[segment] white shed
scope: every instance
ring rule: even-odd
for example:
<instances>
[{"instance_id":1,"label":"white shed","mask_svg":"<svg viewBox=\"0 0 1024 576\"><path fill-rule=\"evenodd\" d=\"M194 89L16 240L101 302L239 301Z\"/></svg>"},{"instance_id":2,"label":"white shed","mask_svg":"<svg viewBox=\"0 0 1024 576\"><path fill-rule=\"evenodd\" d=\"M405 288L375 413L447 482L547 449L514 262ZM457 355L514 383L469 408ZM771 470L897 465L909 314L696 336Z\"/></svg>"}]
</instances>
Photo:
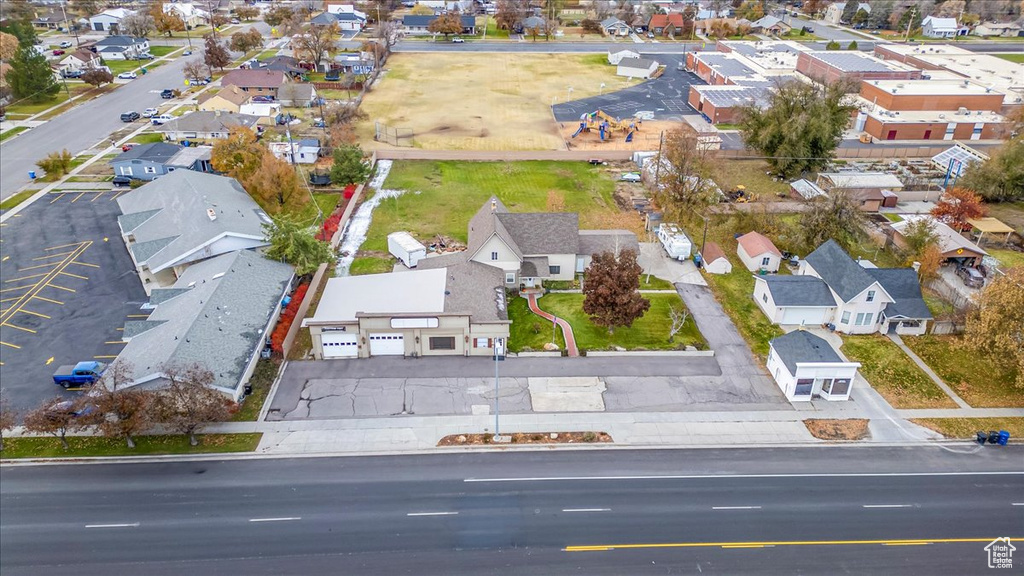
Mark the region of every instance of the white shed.
<instances>
[{"instance_id":1,"label":"white shed","mask_svg":"<svg viewBox=\"0 0 1024 576\"><path fill-rule=\"evenodd\" d=\"M701 253L701 261L703 269L708 273L713 274L728 274L732 272L732 264L725 255L723 250L714 242L707 242L704 247Z\"/></svg>"},{"instance_id":2,"label":"white shed","mask_svg":"<svg viewBox=\"0 0 1024 576\"><path fill-rule=\"evenodd\" d=\"M828 400L848 400L856 373L861 364L843 360L827 341L804 330L796 330L770 341L770 348L766 367L789 401L809 401L816 396Z\"/></svg>"},{"instance_id":3,"label":"white shed","mask_svg":"<svg viewBox=\"0 0 1024 576\"><path fill-rule=\"evenodd\" d=\"M737 238L737 254L748 270L755 272L760 271L777 272L781 264L782 254L770 239L754 231L752 231Z\"/></svg>"},{"instance_id":4,"label":"white shed","mask_svg":"<svg viewBox=\"0 0 1024 576\"><path fill-rule=\"evenodd\" d=\"M387 237L389 252L404 263L408 268L415 268L419 261L426 258L426 247L415 239L410 233L403 231L390 233Z\"/></svg>"},{"instance_id":5,"label":"white shed","mask_svg":"<svg viewBox=\"0 0 1024 576\"><path fill-rule=\"evenodd\" d=\"M669 223L663 223L659 225L656 233L659 240L665 248L670 257L677 260L684 261L690 257L692 250L692 243L682 230L675 224Z\"/></svg>"},{"instance_id":6,"label":"white shed","mask_svg":"<svg viewBox=\"0 0 1024 576\"><path fill-rule=\"evenodd\" d=\"M624 58L640 59L640 54L631 50L624 50L610 51L608 53L608 60L609 64L617 66Z\"/></svg>"},{"instance_id":7,"label":"white shed","mask_svg":"<svg viewBox=\"0 0 1024 576\"><path fill-rule=\"evenodd\" d=\"M632 78L641 78L646 79L651 77L657 70L659 66L658 62L653 60L638 58L627 57L620 59L617 68L616 75Z\"/></svg>"}]
</instances>

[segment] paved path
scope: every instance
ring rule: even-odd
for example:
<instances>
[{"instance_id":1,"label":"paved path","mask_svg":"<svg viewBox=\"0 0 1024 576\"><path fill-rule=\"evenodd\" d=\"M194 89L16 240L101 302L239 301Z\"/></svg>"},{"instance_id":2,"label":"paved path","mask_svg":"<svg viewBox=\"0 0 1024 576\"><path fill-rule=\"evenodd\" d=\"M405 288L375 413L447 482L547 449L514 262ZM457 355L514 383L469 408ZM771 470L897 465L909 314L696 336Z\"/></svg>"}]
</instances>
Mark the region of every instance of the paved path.
<instances>
[{"instance_id":1,"label":"paved path","mask_svg":"<svg viewBox=\"0 0 1024 576\"><path fill-rule=\"evenodd\" d=\"M539 308L536 301L536 295L529 294L528 299L530 310L535 314L549 321L555 321L560 328L566 343L567 354L571 357L579 356L579 354L571 325L564 319L555 317L551 314L544 311Z\"/></svg>"},{"instance_id":2,"label":"paved path","mask_svg":"<svg viewBox=\"0 0 1024 576\"><path fill-rule=\"evenodd\" d=\"M929 366L906 345L898 334L887 334L888 338L894 342L919 368L962 409L970 409L971 407L950 388Z\"/></svg>"},{"instance_id":3,"label":"paved path","mask_svg":"<svg viewBox=\"0 0 1024 576\"><path fill-rule=\"evenodd\" d=\"M962 408L958 409L903 409L894 411L901 417L909 419L912 418L991 418L1024 417L1024 409L1020 408Z\"/></svg>"}]
</instances>

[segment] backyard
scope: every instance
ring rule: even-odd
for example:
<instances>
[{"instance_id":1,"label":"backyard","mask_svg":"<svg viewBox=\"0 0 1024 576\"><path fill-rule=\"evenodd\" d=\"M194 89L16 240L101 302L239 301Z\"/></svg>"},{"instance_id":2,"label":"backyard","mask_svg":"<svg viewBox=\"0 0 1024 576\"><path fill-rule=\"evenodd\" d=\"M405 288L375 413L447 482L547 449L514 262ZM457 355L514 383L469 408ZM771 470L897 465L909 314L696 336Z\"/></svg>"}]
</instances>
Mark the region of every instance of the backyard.
<instances>
[{"instance_id":1,"label":"backyard","mask_svg":"<svg viewBox=\"0 0 1024 576\"><path fill-rule=\"evenodd\" d=\"M371 148L386 145L374 141L375 121L394 129L410 129L414 146L427 149L470 150L556 150L565 148L549 108L554 98L564 101L571 87L573 100L598 95L605 84L608 91L628 86L628 81L615 75L615 68L606 64L604 56L557 54L493 53L397 53L388 60L388 68L374 90L366 95L361 108L368 116L357 128L359 139ZM443 103L436 98L443 94Z\"/></svg>"},{"instance_id":2,"label":"backyard","mask_svg":"<svg viewBox=\"0 0 1024 576\"><path fill-rule=\"evenodd\" d=\"M1012 367L1002 366L989 360L975 352L961 346L958 337L952 336L903 337L904 342L934 370L937 375L970 405L975 408L990 407L1024 407L1024 390L1014 387L1013 383L1016 377L1016 372Z\"/></svg>"},{"instance_id":3,"label":"backyard","mask_svg":"<svg viewBox=\"0 0 1024 576\"><path fill-rule=\"evenodd\" d=\"M883 396L890 405L899 409L922 408L957 408L956 404L922 371L892 342L883 336L875 334L858 336L843 336L842 352L851 360L862 363L860 371L876 391Z\"/></svg>"}]
</instances>

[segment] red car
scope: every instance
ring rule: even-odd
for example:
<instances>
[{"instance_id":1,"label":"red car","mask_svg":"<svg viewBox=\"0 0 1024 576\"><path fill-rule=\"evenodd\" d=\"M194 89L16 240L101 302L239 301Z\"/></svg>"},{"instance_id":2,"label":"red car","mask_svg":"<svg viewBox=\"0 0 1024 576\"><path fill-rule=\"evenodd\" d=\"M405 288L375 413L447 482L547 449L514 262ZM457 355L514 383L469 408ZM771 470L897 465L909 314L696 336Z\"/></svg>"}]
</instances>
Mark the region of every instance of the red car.
<instances>
[{"instance_id":1,"label":"red car","mask_svg":"<svg viewBox=\"0 0 1024 576\"><path fill-rule=\"evenodd\" d=\"M60 49L56 49L51 53L56 56L63 55L65 54L65 50Z\"/></svg>"}]
</instances>

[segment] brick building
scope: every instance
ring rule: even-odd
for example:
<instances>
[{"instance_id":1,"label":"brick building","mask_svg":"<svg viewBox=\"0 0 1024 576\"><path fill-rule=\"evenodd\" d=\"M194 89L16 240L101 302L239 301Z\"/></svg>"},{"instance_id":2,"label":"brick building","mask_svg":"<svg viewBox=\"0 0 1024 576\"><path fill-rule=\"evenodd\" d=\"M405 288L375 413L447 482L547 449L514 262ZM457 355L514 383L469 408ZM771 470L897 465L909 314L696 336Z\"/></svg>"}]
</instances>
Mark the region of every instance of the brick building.
<instances>
[{"instance_id":1,"label":"brick building","mask_svg":"<svg viewBox=\"0 0 1024 576\"><path fill-rule=\"evenodd\" d=\"M832 83L844 78L850 78L856 80L907 80L922 78L921 70L902 63L882 60L860 52L838 51L815 51L799 53L795 70L815 80Z\"/></svg>"}]
</instances>

